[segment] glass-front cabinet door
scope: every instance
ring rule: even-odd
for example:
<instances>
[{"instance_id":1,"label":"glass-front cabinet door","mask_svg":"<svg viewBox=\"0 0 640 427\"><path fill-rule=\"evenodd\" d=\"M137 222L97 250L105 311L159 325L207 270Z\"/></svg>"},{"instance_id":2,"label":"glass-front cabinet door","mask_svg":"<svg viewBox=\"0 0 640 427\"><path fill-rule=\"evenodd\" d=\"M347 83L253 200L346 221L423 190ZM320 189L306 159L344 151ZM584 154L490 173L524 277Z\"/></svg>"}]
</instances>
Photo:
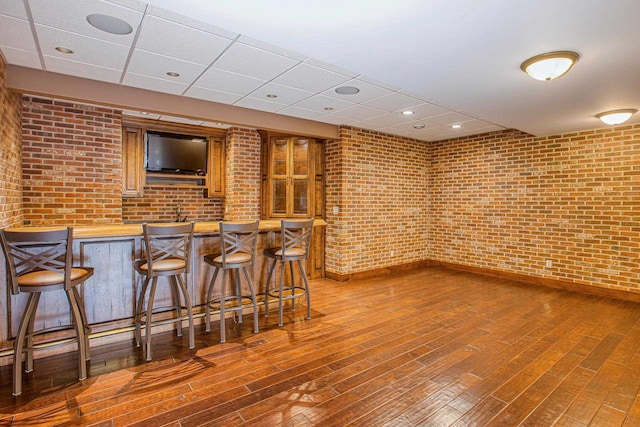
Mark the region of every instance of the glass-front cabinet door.
<instances>
[{"instance_id":1,"label":"glass-front cabinet door","mask_svg":"<svg viewBox=\"0 0 640 427\"><path fill-rule=\"evenodd\" d=\"M311 140L307 138L293 137L270 137L267 148L269 153L267 179L269 190L267 197L269 208L265 215L270 218L301 217L308 217L312 215L309 202L310 174L312 163L310 157Z\"/></svg>"}]
</instances>

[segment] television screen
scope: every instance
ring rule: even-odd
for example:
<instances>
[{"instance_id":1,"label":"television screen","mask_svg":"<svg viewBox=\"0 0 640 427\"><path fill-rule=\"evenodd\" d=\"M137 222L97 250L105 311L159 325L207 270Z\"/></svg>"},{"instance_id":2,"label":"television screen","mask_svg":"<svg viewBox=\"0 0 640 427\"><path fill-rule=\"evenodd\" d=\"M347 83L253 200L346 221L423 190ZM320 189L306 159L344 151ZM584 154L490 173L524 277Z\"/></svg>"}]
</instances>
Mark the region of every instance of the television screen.
<instances>
[{"instance_id":1,"label":"television screen","mask_svg":"<svg viewBox=\"0 0 640 427\"><path fill-rule=\"evenodd\" d=\"M166 133L153 132L147 132L146 157L146 170L150 171L204 175L206 173L207 159L207 140L203 137Z\"/></svg>"}]
</instances>

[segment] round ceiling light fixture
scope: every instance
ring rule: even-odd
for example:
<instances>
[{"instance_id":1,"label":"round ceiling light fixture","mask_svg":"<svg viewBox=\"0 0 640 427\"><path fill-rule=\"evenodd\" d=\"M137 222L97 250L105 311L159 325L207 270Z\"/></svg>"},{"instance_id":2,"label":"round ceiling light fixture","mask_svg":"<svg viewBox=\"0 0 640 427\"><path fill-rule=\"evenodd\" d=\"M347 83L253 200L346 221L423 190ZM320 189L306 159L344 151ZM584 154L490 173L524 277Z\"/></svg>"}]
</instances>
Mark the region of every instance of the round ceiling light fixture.
<instances>
[{"instance_id":1,"label":"round ceiling light fixture","mask_svg":"<svg viewBox=\"0 0 640 427\"><path fill-rule=\"evenodd\" d=\"M180 76L180 74L176 72L166 72L166 76L167 75L171 77L174 77L175 78Z\"/></svg>"},{"instance_id":2,"label":"round ceiling light fixture","mask_svg":"<svg viewBox=\"0 0 640 427\"><path fill-rule=\"evenodd\" d=\"M578 61L580 57L578 53L571 51L556 51L538 55L528 59L521 64L521 70L537 80L546 81L555 79L562 76L568 72L574 64Z\"/></svg>"},{"instance_id":3,"label":"round ceiling light fixture","mask_svg":"<svg viewBox=\"0 0 640 427\"><path fill-rule=\"evenodd\" d=\"M63 47L56 47L55 50L62 53L67 54L73 54L74 52L73 50Z\"/></svg>"},{"instance_id":4,"label":"round ceiling light fixture","mask_svg":"<svg viewBox=\"0 0 640 427\"><path fill-rule=\"evenodd\" d=\"M116 35L123 35L130 34L134 29L126 22L119 18L113 16L101 14L91 14L86 17L87 22L94 27L105 32Z\"/></svg>"},{"instance_id":5,"label":"round ceiling light fixture","mask_svg":"<svg viewBox=\"0 0 640 427\"><path fill-rule=\"evenodd\" d=\"M360 91L357 87L349 86L343 86L335 89L335 92L342 95L353 95L359 93Z\"/></svg>"},{"instance_id":6,"label":"round ceiling light fixture","mask_svg":"<svg viewBox=\"0 0 640 427\"><path fill-rule=\"evenodd\" d=\"M623 123L626 121L634 114L639 110L636 109L621 109L617 110L613 110L601 113L596 115L595 117L599 118L602 122L608 125L615 125Z\"/></svg>"}]
</instances>

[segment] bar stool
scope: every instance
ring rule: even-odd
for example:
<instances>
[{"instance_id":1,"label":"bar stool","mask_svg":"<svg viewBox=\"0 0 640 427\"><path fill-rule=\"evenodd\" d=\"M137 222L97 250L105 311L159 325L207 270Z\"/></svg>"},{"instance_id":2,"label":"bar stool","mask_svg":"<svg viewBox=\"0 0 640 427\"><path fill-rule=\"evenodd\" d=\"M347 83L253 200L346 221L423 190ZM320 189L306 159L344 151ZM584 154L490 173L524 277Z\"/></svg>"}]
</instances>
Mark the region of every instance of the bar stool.
<instances>
[{"instance_id":1,"label":"bar stool","mask_svg":"<svg viewBox=\"0 0 640 427\"><path fill-rule=\"evenodd\" d=\"M226 312L237 313L238 323L242 323L242 313L245 301L249 301L253 305L254 325L254 333L258 333L258 310L254 285L252 281L259 221L250 222L219 222L220 242L220 251L217 253L205 255L203 260L214 267L214 272L207 291L205 315L206 323L206 331L210 332L210 317L211 309L218 309L220 313L220 343L226 342L225 332L225 320ZM221 269L223 273L221 284L220 296L213 298L213 292L217 275ZM242 293L240 278L240 271L242 271L249 289L249 295ZM231 293L227 294L227 273L233 273L230 282Z\"/></svg>"},{"instance_id":2,"label":"bar stool","mask_svg":"<svg viewBox=\"0 0 640 427\"><path fill-rule=\"evenodd\" d=\"M311 319L311 310L309 286L304 266L302 261L308 259L309 248L313 227L314 219L310 219L291 219L281 220L281 246L264 249L263 254L271 260L267 277L267 286L265 292L265 318L269 313L269 297L277 297L279 302L279 312L278 325L283 326L283 301L292 300L292 310L295 310L295 299L306 295L307 309L307 319ZM305 287L294 283L293 261L296 261ZM274 277L275 288L271 288L270 281L276 265L280 261L280 274L279 281ZM290 283L285 285L284 280L285 266L288 262L290 270Z\"/></svg>"},{"instance_id":3,"label":"bar stool","mask_svg":"<svg viewBox=\"0 0 640 427\"><path fill-rule=\"evenodd\" d=\"M22 354L26 353L26 372L33 372L33 352L53 344L64 344L76 341L78 349L78 358L79 380L87 379L87 366L86 361L90 359L89 342L88 335L90 331L82 301L76 288L93 275L94 269L89 267L72 267L73 257L72 249L73 229L69 227L61 230L17 232L2 230L1 242L7 265L12 294L29 293L28 299L13 346L13 396L22 394ZM34 330L37 308L42 293L64 289L70 308L72 325L62 325ZM48 342L35 342L34 338L47 332L71 329L75 330L76 337L60 340L56 343Z\"/></svg>"},{"instance_id":4,"label":"bar stool","mask_svg":"<svg viewBox=\"0 0 640 427\"><path fill-rule=\"evenodd\" d=\"M193 350L195 346L192 307L185 278L190 271L190 260L191 256L194 224L190 222L173 224L143 224L144 248L145 258L136 260L134 264L136 271L144 277L143 285L136 304L135 329L136 344L139 348L141 341L141 327L145 326L145 345L144 352L146 361L152 361L151 344L151 330L152 326L172 323L176 324L177 336L182 336L182 322L187 319L189 331L189 348ZM173 305L154 307L156 288L159 277L167 277L170 285L173 299ZM175 315L167 316L171 311L175 311ZM181 293L184 300L184 305L181 301ZM153 319L154 315L161 315Z\"/></svg>"}]
</instances>

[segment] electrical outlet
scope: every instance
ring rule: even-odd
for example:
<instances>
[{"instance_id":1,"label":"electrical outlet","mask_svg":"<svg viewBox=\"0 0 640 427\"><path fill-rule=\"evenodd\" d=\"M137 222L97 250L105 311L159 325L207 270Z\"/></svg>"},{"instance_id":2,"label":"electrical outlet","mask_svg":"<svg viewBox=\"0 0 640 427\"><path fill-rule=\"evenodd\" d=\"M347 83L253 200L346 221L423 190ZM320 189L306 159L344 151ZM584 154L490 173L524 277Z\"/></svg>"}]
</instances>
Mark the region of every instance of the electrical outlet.
<instances>
[{"instance_id":1,"label":"electrical outlet","mask_svg":"<svg viewBox=\"0 0 640 427\"><path fill-rule=\"evenodd\" d=\"M546 260L545 265L546 268L551 268L553 264L552 260Z\"/></svg>"},{"instance_id":2,"label":"electrical outlet","mask_svg":"<svg viewBox=\"0 0 640 427\"><path fill-rule=\"evenodd\" d=\"M332 210L333 214L337 215L338 213L339 215L339 208L338 206L334 206Z\"/></svg>"}]
</instances>

